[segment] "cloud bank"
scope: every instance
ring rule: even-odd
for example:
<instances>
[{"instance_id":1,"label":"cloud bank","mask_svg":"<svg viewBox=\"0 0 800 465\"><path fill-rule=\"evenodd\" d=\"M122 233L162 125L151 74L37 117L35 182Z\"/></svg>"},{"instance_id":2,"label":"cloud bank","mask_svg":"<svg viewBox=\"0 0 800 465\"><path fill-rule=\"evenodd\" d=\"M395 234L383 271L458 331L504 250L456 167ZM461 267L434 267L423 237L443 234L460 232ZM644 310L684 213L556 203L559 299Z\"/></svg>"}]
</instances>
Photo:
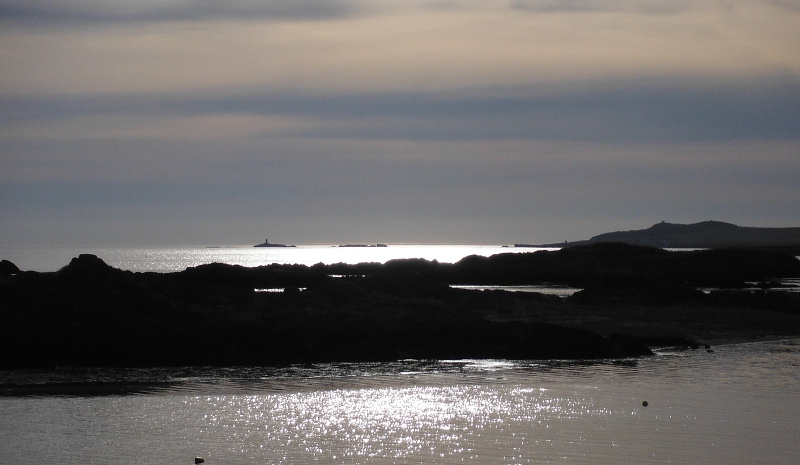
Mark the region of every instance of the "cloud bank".
<instances>
[{"instance_id":1,"label":"cloud bank","mask_svg":"<svg viewBox=\"0 0 800 465\"><path fill-rule=\"evenodd\" d=\"M612 229L636 229L663 220L683 222L717 219L747 225L796 226L800 221L800 164L800 11L789 1L688 2L682 1L422 1L167 1L155 2L0 0L0 233L3 244L62 241L98 243L249 243L264 236L293 238L292 242L545 242L580 239Z\"/></svg>"},{"instance_id":2,"label":"cloud bank","mask_svg":"<svg viewBox=\"0 0 800 465\"><path fill-rule=\"evenodd\" d=\"M350 9L346 2L334 0L228 0L224 1L206 0L145 0L134 2L115 0L62 0L55 2L44 0L3 0L0 4L0 18L7 20L50 23L83 23L192 21L207 19L316 20L339 17L348 13Z\"/></svg>"}]
</instances>

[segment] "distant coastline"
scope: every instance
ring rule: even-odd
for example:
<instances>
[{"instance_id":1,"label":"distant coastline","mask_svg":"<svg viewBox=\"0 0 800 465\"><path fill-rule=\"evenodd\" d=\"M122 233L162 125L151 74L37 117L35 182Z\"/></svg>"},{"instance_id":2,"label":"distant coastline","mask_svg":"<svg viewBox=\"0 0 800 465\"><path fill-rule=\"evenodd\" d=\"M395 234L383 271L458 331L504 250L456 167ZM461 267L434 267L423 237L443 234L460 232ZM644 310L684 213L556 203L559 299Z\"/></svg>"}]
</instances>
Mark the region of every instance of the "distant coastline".
<instances>
[{"instance_id":1,"label":"distant coastline","mask_svg":"<svg viewBox=\"0 0 800 465\"><path fill-rule=\"evenodd\" d=\"M598 235L586 240L559 243L539 244L515 244L515 247L564 247L609 242L615 242L663 248L701 248L746 247L776 248L788 253L800 254L800 227L771 228L757 227L745 227L718 221L706 221L690 224L676 224L662 221L646 229L610 232Z\"/></svg>"}]
</instances>

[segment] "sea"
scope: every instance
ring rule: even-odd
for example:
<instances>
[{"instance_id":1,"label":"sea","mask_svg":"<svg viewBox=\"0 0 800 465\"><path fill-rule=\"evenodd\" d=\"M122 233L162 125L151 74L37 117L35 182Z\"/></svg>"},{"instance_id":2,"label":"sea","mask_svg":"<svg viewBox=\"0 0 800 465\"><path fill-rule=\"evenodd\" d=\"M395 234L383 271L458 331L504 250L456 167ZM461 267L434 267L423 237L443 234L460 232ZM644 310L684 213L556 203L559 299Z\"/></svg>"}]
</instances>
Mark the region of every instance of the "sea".
<instances>
[{"instance_id":1,"label":"sea","mask_svg":"<svg viewBox=\"0 0 800 465\"><path fill-rule=\"evenodd\" d=\"M118 370L95 368L0 372L0 463L21 465L62 464L191 464L201 456L207 465L298 464L737 464L798 464L800 447L800 339L712 346L709 350L664 350L651 357L598 361L476 360L409 361L375 364L326 364L280 367L175 368Z\"/></svg>"},{"instance_id":2,"label":"sea","mask_svg":"<svg viewBox=\"0 0 800 465\"><path fill-rule=\"evenodd\" d=\"M315 364L272 367L191 367L116 369L96 367L0 371L0 464L193 464L197 456L209 464L740 464L798 464L800 452L800 338L721 345L692 350L662 349L655 356L596 361L488 360L406 360L390 363ZM168 272L217 261L254 266L272 263L332 263L383 262L396 258L422 258L452 263L467 255L533 251L499 246L391 246L347 249L333 246L302 246L292 249L254 249L247 247L156 249L54 249L5 257L24 270L56 271L79 253L94 253L114 267L136 271Z\"/></svg>"},{"instance_id":3,"label":"sea","mask_svg":"<svg viewBox=\"0 0 800 465\"><path fill-rule=\"evenodd\" d=\"M272 264L300 264L309 266L319 263L328 264L345 263L352 264L368 262L383 263L395 259L419 258L444 263L453 263L469 255L491 256L500 253L522 253L543 250L559 250L555 248L519 247L500 245L447 245L425 244L393 244L379 247L375 244L351 247L333 244L299 245L295 247L273 247L259 248L251 246L194 247L84 248L54 246L20 247L0 247L0 259L9 260L25 271L52 272L66 266L72 258L82 254L94 254L113 267L136 272L174 272L209 263L223 263L253 267Z\"/></svg>"}]
</instances>

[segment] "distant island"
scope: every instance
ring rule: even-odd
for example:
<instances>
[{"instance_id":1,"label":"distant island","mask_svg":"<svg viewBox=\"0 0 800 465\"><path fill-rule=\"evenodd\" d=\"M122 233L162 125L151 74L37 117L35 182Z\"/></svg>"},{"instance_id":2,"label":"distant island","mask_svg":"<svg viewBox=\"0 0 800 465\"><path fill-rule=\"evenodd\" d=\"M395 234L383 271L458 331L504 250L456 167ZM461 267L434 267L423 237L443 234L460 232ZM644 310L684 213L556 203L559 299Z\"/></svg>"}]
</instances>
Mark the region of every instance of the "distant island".
<instances>
[{"instance_id":1,"label":"distant island","mask_svg":"<svg viewBox=\"0 0 800 465\"><path fill-rule=\"evenodd\" d=\"M691 224L676 224L662 221L646 229L638 230L610 232L595 236L587 240L537 245L523 244L515 244L515 247L560 247L608 242L615 242L664 248L708 248L731 247L776 247L789 249L800 250L800 227L773 228L753 227L744 227L729 223L717 221L707 221Z\"/></svg>"},{"instance_id":2,"label":"distant island","mask_svg":"<svg viewBox=\"0 0 800 465\"><path fill-rule=\"evenodd\" d=\"M295 245L290 245L280 244L270 243L268 239L265 239L265 242L260 244L254 245L254 247L267 247L278 248L295 247Z\"/></svg>"},{"instance_id":3,"label":"distant island","mask_svg":"<svg viewBox=\"0 0 800 465\"><path fill-rule=\"evenodd\" d=\"M389 247L385 244L379 244L381 243L377 244L346 244L340 245L337 247L344 248L371 248L378 247L382 248L385 247Z\"/></svg>"}]
</instances>

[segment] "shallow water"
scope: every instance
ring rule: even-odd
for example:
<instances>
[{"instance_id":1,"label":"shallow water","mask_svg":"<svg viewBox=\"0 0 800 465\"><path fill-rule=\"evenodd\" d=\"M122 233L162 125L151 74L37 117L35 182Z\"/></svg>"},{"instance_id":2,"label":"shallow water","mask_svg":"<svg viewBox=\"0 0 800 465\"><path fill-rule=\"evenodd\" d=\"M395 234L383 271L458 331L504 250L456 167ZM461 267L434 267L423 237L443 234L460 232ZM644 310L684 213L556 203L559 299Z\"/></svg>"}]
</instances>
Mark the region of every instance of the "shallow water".
<instances>
[{"instance_id":1,"label":"shallow water","mask_svg":"<svg viewBox=\"0 0 800 465\"><path fill-rule=\"evenodd\" d=\"M537 285L450 285L451 288L459 289L488 291L499 290L513 292L533 292L548 295L552 295L560 297L568 297L583 289L577 288L564 285L550 284L545 283Z\"/></svg>"},{"instance_id":2,"label":"shallow water","mask_svg":"<svg viewBox=\"0 0 800 465\"><path fill-rule=\"evenodd\" d=\"M64 464L90 463L189 464L194 456L204 456L207 464L470 463L501 464L534 463L582 463L793 464L800 455L800 340L718 346L712 351L663 352L653 357L602 362L409 361L385 364L333 364L277 368L99 370L95 369L0 373L0 463L24 464L56 462Z\"/></svg>"}]
</instances>

